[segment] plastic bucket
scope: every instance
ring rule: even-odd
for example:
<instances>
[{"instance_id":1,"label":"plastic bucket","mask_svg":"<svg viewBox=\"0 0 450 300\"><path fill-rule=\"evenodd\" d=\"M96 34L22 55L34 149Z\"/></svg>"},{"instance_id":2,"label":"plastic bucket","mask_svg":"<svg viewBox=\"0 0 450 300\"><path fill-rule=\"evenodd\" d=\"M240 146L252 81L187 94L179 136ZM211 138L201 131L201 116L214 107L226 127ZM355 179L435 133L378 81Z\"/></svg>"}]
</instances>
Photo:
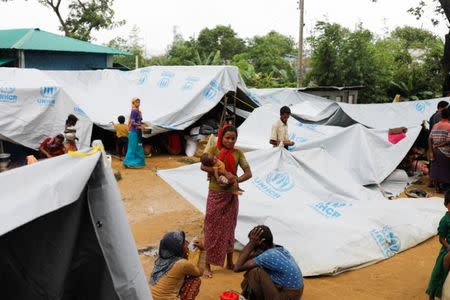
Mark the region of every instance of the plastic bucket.
<instances>
[{"instance_id":1,"label":"plastic bucket","mask_svg":"<svg viewBox=\"0 0 450 300\"><path fill-rule=\"evenodd\" d=\"M223 292L220 297L220 300L237 300L239 299L239 295L233 292L227 291L228 292Z\"/></svg>"}]
</instances>

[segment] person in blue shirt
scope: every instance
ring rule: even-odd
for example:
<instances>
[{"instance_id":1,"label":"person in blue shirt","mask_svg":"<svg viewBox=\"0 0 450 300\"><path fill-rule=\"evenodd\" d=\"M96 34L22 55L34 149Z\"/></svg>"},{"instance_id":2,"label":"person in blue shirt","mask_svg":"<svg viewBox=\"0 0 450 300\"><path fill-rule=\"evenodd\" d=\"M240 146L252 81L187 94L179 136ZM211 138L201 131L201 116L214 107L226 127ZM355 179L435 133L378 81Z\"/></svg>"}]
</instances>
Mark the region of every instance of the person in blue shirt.
<instances>
[{"instance_id":1,"label":"person in blue shirt","mask_svg":"<svg viewBox=\"0 0 450 300\"><path fill-rule=\"evenodd\" d=\"M269 227L260 224L250 231L249 236L249 241L242 251L237 262L234 267L234 272L241 272L246 271L244 278L241 284L243 296L248 300L260 300L264 299L271 300L296 300L300 299L303 293L304 285L302 274L300 269L294 259L287 250L281 246L273 244L273 236Z\"/></svg>"}]
</instances>

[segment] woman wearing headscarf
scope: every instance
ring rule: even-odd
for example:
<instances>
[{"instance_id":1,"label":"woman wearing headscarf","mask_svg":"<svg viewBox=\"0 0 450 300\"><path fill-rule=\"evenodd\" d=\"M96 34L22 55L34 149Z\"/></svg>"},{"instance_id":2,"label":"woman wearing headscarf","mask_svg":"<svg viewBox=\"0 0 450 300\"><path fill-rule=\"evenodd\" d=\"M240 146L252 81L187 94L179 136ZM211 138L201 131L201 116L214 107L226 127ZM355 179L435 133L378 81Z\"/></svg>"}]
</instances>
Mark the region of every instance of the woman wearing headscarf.
<instances>
[{"instance_id":1,"label":"woman wearing headscarf","mask_svg":"<svg viewBox=\"0 0 450 300\"><path fill-rule=\"evenodd\" d=\"M145 157L144 150L142 144L142 114L139 108L140 106L140 98L132 98L132 109L129 121L129 127L128 144L127 151L123 165L130 168L140 168L145 166Z\"/></svg>"},{"instance_id":2,"label":"woman wearing headscarf","mask_svg":"<svg viewBox=\"0 0 450 300\"><path fill-rule=\"evenodd\" d=\"M214 174L214 168L201 165L202 170L211 174L210 179L209 190L204 225L206 260L205 277L212 278L211 265L223 267L226 256L228 269L233 269L233 254L238 211L239 204L237 195L233 193L233 187L230 185L225 185L216 181ZM220 131L218 135L217 145L211 148L208 152L214 155L225 164L226 170L236 176L239 165L245 173L238 177L238 183L243 182L251 178L252 174L248 163L243 152L235 148L235 144L237 139L237 131L234 126L226 125Z\"/></svg>"},{"instance_id":3,"label":"woman wearing headscarf","mask_svg":"<svg viewBox=\"0 0 450 300\"><path fill-rule=\"evenodd\" d=\"M185 232L170 232L166 234L160 242L158 257L152 272L150 281L152 294L154 300L174 300L178 299L185 300L190 300L195 299L199 292L201 281L199 277L203 275L203 270L187 260L188 254L188 244L185 238Z\"/></svg>"},{"instance_id":4,"label":"woman wearing headscarf","mask_svg":"<svg viewBox=\"0 0 450 300\"><path fill-rule=\"evenodd\" d=\"M431 148L431 159L430 178L436 182L436 187L439 191L442 183L445 190L448 189L450 185L450 109L446 108L441 111L441 120L432 127L429 139L429 144Z\"/></svg>"}]
</instances>

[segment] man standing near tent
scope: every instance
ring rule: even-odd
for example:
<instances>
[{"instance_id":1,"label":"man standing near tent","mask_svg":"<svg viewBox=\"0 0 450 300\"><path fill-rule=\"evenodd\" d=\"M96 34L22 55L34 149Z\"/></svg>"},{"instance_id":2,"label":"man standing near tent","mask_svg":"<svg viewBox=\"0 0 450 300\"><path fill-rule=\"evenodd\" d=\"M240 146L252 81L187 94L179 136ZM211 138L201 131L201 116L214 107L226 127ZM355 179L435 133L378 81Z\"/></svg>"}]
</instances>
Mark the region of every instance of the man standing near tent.
<instances>
[{"instance_id":1,"label":"man standing near tent","mask_svg":"<svg viewBox=\"0 0 450 300\"><path fill-rule=\"evenodd\" d=\"M429 129L431 133L431 131L433 126L441 120L441 114L442 110L448 107L449 105L450 104L446 101L440 101L437 106L437 110L431 117L429 121Z\"/></svg>"},{"instance_id":2,"label":"man standing near tent","mask_svg":"<svg viewBox=\"0 0 450 300\"><path fill-rule=\"evenodd\" d=\"M276 299L283 300L300 299L303 293L304 284L301 270L289 252L281 246L273 244L273 236L269 227L260 224L250 231L248 244L244 247L234 268L235 272L247 271L241 284L243 296L248 300L261 299Z\"/></svg>"},{"instance_id":3,"label":"man standing near tent","mask_svg":"<svg viewBox=\"0 0 450 300\"><path fill-rule=\"evenodd\" d=\"M290 108L284 105L280 110L280 118L272 125L272 129L270 139L270 144L274 147L283 147L287 148L294 145L293 141L289 140L288 127L287 122L291 114Z\"/></svg>"}]
</instances>

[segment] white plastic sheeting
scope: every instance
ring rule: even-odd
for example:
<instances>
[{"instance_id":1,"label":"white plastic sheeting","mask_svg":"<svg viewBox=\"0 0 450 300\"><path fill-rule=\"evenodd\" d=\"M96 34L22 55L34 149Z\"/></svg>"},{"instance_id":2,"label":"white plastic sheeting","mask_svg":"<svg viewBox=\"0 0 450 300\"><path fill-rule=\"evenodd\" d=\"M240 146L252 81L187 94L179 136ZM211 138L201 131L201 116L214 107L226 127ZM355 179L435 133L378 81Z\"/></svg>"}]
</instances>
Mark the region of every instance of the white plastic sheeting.
<instances>
[{"instance_id":1,"label":"white plastic sheeting","mask_svg":"<svg viewBox=\"0 0 450 300\"><path fill-rule=\"evenodd\" d=\"M105 154L99 152L85 157L75 157L64 155L49 159L27 166L0 173L0 189L1 193L0 202L0 236L49 213L53 212L79 200L82 193L87 193L90 216L93 223L101 222L102 226L93 226L95 232L110 273L116 292L120 299L131 299L135 300L152 299L145 276L128 223L118 187L111 169L106 162Z\"/></svg>"},{"instance_id":2,"label":"white plastic sheeting","mask_svg":"<svg viewBox=\"0 0 450 300\"><path fill-rule=\"evenodd\" d=\"M270 104L278 108L282 106L291 106L291 110L294 116L313 122L319 122L329 118L339 109L335 102L324 98L301 92L294 88L273 88L271 89L248 89L247 94L257 103L261 106L268 104Z\"/></svg>"},{"instance_id":3,"label":"white plastic sheeting","mask_svg":"<svg viewBox=\"0 0 450 300\"><path fill-rule=\"evenodd\" d=\"M439 98L430 100L410 101L394 103L372 104L350 104L338 102L300 92L295 89L289 88L283 88L279 89L250 89L246 92L260 105L271 104L279 108L284 105L291 106L292 114L296 117L309 122L314 122L326 125L347 126L356 122L371 128L386 129L404 126L408 127L420 125L424 120L428 120L436 110L437 104L440 100L445 100L449 101L450 98Z\"/></svg>"},{"instance_id":4,"label":"white plastic sheeting","mask_svg":"<svg viewBox=\"0 0 450 300\"><path fill-rule=\"evenodd\" d=\"M47 71L45 72L67 91L95 122L101 126L107 127L110 122L116 120L119 115L129 116L131 109L131 99L136 96L141 99L141 109L144 121L151 124L154 129L155 133L168 130L183 130L217 105L223 96L229 91L236 91L238 86L245 86L236 66L153 66L128 72L109 70L87 71Z\"/></svg>"},{"instance_id":5,"label":"white plastic sheeting","mask_svg":"<svg viewBox=\"0 0 450 300\"><path fill-rule=\"evenodd\" d=\"M428 120L436 111L438 102L442 100L449 100L450 98L437 98L437 99L417 101L411 101L395 103L375 104L355 104L338 103L338 104L344 113L357 122L366 126L373 128L385 129L399 127L403 126L407 127L420 125L424 120Z\"/></svg>"},{"instance_id":6,"label":"white plastic sheeting","mask_svg":"<svg viewBox=\"0 0 450 300\"><path fill-rule=\"evenodd\" d=\"M2 194L0 204L0 235L6 234L5 233L37 218L72 203L78 199L90 177L99 158L100 153L80 159L66 155L56 157L51 159L47 159L25 167L13 169L9 171L0 173L0 189Z\"/></svg>"},{"instance_id":7,"label":"white plastic sheeting","mask_svg":"<svg viewBox=\"0 0 450 300\"><path fill-rule=\"evenodd\" d=\"M288 122L290 139L296 143L291 152L301 152L307 149L323 148L335 159L339 161L348 171L353 176L355 181L362 185L379 184L394 171L410 149L420 132L420 126L409 128L406 138L394 145L389 142L387 130L369 129L359 124L348 127L340 127L311 124L305 124L290 117ZM266 105L256 109L238 129L239 133L237 147L247 151L261 149L268 149L272 147L269 142L272 124L280 117L277 108L271 105Z\"/></svg>"},{"instance_id":8,"label":"white plastic sheeting","mask_svg":"<svg viewBox=\"0 0 450 300\"><path fill-rule=\"evenodd\" d=\"M42 141L47 137L52 137L59 133L63 133L66 119L69 114L75 114L79 119L76 127L80 148L89 146L92 130L92 122L83 111L81 107L67 94L65 89L60 85L41 71L32 69L0 68L0 136L30 148L37 149Z\"/></svg>"},{"instance_id":9,"label":"white plastic sheeting","mask_svg":"<svg viewBox=\"0 0 450 300\"><path fill-rule=\"evenodd\" d=\"M335 273L388 258L399 252L414 246L436 234L437 224L445 211L440 198L387 200L378 193L362 187L342 163L334 158L325 150L319 148L292 153L280 148L247 152L247 157L253 173L253 178L240 186L246 191L240 198L240 203L236 239L243 244L248 242L247 234L255 225L264 224L272 229L275 243L286 246L298 262L305 276ZM185 167L169 170L159 171L158 174L203 213L206 207L207 187L206 174L200 170L199 163Z\"/></svg>"}]
</instances>

